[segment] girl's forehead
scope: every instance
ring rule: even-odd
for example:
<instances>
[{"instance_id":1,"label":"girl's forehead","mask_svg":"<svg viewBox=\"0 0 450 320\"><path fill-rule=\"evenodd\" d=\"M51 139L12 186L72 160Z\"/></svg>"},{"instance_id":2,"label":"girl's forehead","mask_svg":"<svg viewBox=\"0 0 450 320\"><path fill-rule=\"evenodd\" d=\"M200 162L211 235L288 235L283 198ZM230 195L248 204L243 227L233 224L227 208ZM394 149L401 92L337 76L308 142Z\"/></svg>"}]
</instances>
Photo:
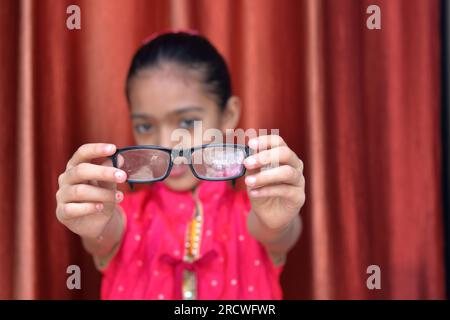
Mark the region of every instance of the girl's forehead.
<instances>
[{"instance_id":1,"label":"girl's forehead","mask_svg":"<svg viewBox=\"0 0 450 320\"><path fill-rule=\"evenodd\" d=\"M129 89L129 94L132 113L146 113L155 117L161 117L170 113L177 113L181 109L191 109L194 111L213 109L217 108L214 98L208 93L197 74L169 67L159 67L145 70L144 70L131 79Z\"/></svg>"}]
</instances>

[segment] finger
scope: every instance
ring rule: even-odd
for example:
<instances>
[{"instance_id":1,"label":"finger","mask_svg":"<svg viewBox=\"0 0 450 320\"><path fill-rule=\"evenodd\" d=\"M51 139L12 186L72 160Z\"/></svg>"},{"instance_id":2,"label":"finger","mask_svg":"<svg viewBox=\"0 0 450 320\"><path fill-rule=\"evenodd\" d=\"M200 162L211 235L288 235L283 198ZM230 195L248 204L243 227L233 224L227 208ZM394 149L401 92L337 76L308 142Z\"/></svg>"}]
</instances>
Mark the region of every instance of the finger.
<instances>
[{"instance_id":1,"label":"finger","mask_svg":"<svg viewBox=\"0 0 450 320\"><path fill-rule=\"evenodd\" d=\"M294 186L285 184L280 184L278 185L273 185L262 187L263 188L249 190L249 194L250 198L255 198L277 197L282 198L290 202L294 206L302 206L305 201L305 193L303 189L299 187Z\"/></svg>"},{"instance_id":2,"label":"finger","mask_svg":"<svg viewBox=\"0 0 450 320\"><path fill-rule=\"evenodd\" d=\"M253 155L248 157L244 160L244 164L247 169L255 169L268 166L275 167L281 164L286 164L291 166L302 171L303 169L303 163L298 157L289 147L285 145L285 146L276 147L268 150L264 150L257 153Z\"/></svg>"},{"instance_id":3,"label":"finger","mask_svg":"<svg viewBox=\"0 0 450 320\"><path fill-rule=\"evenodd\" d=\"M249 147L256 151L261 150L265 150L280 146L285 146L286 144L282 138L278 135L263 135L258 137L250 139L248 145L249 143Z\"/></svg>"},{"instance_id":4,"label":"finger","mask_svg":"<svg viewBox=\"0 0 450 320\"><path fill-rule=\"evenodd\" d=\"M259 188L263 186L274 184L285 184L299 186L301 179L300 180L301 173L297 170L291 166L287 165L282 166L266 170L252 175L246 176L245 180L245 184L250 188Z\"/></svg>"},{"instance_id":5,"label":"finger","mask_svg":"<svg viewBox=\"0 0 450 320\"><path fill-rule=\"evenodd\" d=\"M70 169L75 166L81 163L86 162L91 162L93 159L103 157L109 156L115 153L116 149L116 146L112 144L98 143L92 143L90 144L85 144L79 147L70 160L68 161L66 169Z\"/></svg>"},{"instance_id":6,"label":"finger","mask_svg":"<svg viewBox=\"0 0 450 320\"><path fill-rule=\"evenodd\" d=\"M299 186L304 189L306 184L305 177L303 173L302 173L300 178L300 182Z\"/></svg>"},{"instance_id":7,"label":"finger","mask_svg":"<svg viewBox=\"0 0 450 320\"><path fill-rule=\"evenodd\" d=\"M93 214L101 214L104 209L104 203L66 203L59 206L58 211L58 220L68 220L77 218Z\"/></svg>"},{"instance_id":8,"label":"finger","mask_svg":"<svg viewBox=\"0 0 450 320\"><path fill-rule=\"evenodd\" d=\"M120 154L118 154L117 157L117 168L122 168L124 163L124 157ZM101 163L102 166L106 166L113 167L113 164L111 158L107 158L104 162Z\"/></svg>"},{"instance_id":9,"label":"finger","mask_svg":"<svg viewBox=\"0 0 450 320\"><path fill-rule=\"evenodd\" d=\"M75 185L69 185L62 188L61 196L57 199L62 203L77 202L113 202L120 203L123 199L123 193L119 191L115 191L107 189L86 184L77 184Z\"/></svg>"},{"instance_id":10,"label":"finger","mask_svg":"<svg viewBox=\"0 0 450 320\"><path fill-rule=\"evenodd\" d=\"M92 180L103 181L113 183L121 183L126 181L126 173L122 170L115 168L111 167L107 167L88 163L82 163L68 170L64 175L62 179L62 184L77 184L82 183L86 181Z\"/></svg>"},{"instance_id":11,"label":"finger","mask_svg":"<svg viewBox=\"0 0 450 320\"><path fill-rule=\"evenodd\" d=\"M92 183L97 185L100 187L108 189L115 190L116 188L116 184L114 183L102 181L97 181L99 182ZM118 168L122 168L124 164L124 157L120 154L118 154L117 159L117 166ZM102 166L113 167L113 164L111 159L109 158L101 164Z\"/></svg>"}]
</instances>

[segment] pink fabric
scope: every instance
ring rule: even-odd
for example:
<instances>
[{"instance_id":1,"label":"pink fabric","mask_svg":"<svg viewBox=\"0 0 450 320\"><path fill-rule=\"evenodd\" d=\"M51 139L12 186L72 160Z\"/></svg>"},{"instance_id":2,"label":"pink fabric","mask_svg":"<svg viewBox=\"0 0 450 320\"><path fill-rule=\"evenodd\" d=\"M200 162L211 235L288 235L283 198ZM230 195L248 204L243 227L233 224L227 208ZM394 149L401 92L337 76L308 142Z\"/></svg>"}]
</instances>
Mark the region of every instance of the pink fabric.
<instances>
[{"instance_id":1,"label":"pink fabric","mask_svg":"<svg viewBox=\"0 0 450 320\"><path fill-rule=\"evenodd\" d=\"M185 233L195 208L195 200L190 192L174 192L161 183L155 183L144 189L134 193L127 194L121 204L126 216L126 229L120 249L107 268L103 272L101 299L178 299L180 290L179 283L179 267L183 266L182 259L184 252ZM197 273L198 291L198 299L282 299L282 293L278 279L284 266L275 266L263 246L247 232L246 219L251 207L246 193L233 190L226 182L216 182L202 181L198 188L198 197L203 208L204 222L200 251L200 259L207 256L202 262L190 268Z\"/></svg>"}]
</instances>

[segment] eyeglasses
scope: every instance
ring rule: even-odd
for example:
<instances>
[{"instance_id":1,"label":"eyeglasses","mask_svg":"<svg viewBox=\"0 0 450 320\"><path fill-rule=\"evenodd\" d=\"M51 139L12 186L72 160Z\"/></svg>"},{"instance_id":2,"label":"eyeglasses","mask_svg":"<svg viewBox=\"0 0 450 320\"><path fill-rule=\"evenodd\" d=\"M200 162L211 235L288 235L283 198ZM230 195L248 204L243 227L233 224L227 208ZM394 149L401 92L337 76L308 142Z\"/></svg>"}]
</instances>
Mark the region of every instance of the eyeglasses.
<instances>
[{"instance_id":1,"label":"eyeglasses","mask_svg":"<svg viewBox=\"0 0 450 320\"><path fill-rule=\"evenodd\" d=\"M159 181L166 179L169 175L174 164L174 160L178 157L185 158L192 172L195 177L202 180L217 181L232 180L240 177L245 174L245 167L243 164L244 159L250 155L251 151L248 146L236 144L207 144L187 149L170 149L157 146L135 146L125 147L117 150L115 154L110 157L114 167L119 168L127 173L127 181L132 186L133 183L147 183Z\"/></svg>"}]
</instances>

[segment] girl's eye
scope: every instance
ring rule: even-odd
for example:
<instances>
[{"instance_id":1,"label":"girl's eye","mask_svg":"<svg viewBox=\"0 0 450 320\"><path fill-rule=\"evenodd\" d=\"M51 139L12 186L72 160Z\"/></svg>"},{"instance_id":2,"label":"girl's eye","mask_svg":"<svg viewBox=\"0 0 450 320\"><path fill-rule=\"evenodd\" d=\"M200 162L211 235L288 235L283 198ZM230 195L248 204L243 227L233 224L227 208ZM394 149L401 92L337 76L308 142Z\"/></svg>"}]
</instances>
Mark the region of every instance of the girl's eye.
<instances>
[{"instance_id":1,"label":"girl's eye","mask_svg":"<svg viewBox=\"0 0 450 320\"><path fill-rule=\"evenodd\" d=\"M194 122L198 121L202 121L199 119L184 119L179 122L179 125L181 128L188 129L194 128Z\"/></svg>"},{"instance_id":2,"label":"girl's eye","mask_svg":"<svg viewBox=\"0 0 450 320\"><path fill-rule=\"evenodd\" d=\"M145 134L150 132L152 128L152 125L148 124L138 124L134 126L134 130L139 134Z\"/></svg>"}]
</instances>

